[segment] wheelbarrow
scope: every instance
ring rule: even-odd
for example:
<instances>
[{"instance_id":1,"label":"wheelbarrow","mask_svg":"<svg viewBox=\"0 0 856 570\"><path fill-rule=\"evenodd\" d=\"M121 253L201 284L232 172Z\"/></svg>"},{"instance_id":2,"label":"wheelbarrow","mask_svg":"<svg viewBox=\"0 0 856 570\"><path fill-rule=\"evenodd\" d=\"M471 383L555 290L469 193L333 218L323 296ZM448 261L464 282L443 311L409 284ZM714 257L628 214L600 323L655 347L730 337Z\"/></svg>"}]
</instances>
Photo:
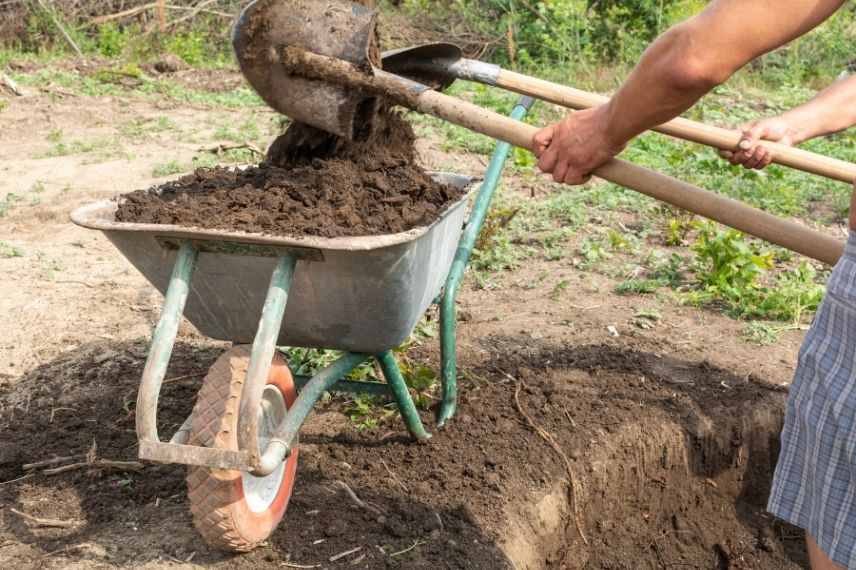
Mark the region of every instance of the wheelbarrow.
<instances>
[{"instance_id":1,"label":"wheelbarrow","mask_svg":"<svg viewBox=\"0 0 856 570\"><path fill-rule=\"evenodd\" d=\"M72 212L73 223L102 232L165 298L160 319L153 334L136 404L136 429L141 460L188 465L188 492L195 526L212 546L234 551L248 551L269 537L284 515L295 481L300 430L316 402L327 390L389 396L394 400L409 432L417 441L431 438L421 420L392 350L405 341L430 305L440 304L442 364L438 426L454 415L457 398L455 339L455 297L511 147L500 141L467 217L467 202L475 187L470 177L434 172L435 179L470 191L431 225L392 235L336 238L280 237L163 225L116 222L114 201L100 201ZM183 314L205 336L234 343L212 366L204 380L191 415L168 441L162 440L157 428L158 398ZM293 374L276 349L280 345L343 350L342 357L310 378ZM372 358L379 364L386 382L347 380L350 371ZM524 117L534 100L523 96L510 115L518 120Z\"/></svg>"}]
</instances>

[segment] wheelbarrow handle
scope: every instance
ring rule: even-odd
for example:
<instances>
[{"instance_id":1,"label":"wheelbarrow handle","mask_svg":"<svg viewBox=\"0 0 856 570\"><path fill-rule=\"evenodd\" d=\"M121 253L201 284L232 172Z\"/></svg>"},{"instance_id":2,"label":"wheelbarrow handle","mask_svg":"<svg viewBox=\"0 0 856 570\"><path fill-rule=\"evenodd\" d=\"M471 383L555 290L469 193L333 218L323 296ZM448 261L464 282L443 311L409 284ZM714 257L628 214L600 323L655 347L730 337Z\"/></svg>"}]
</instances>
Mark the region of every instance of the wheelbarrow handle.
<instances>
[{"instance_id":1,"label":"wheelbarrow handle","mask_svg":"<svg viewBox=\"0 0 856 570\"><path fill-rule=\"evenodd\" d=\"M596 176L713 220L828 264L834 264L843 253L843 242L799 224L780 218L737 201L619 159L612 159L592 173ZM388 97L394 102L417 111L437 117L468 129L531 151L534 147L533 138L538 128L467 102L430 89L423 85L400 76L379 70L370 75L347 62L289 46L283 50L283 63L292 73Z\"/></svg>"},{"instance_id":2,"label":"wheelbarrow handle","mask_svg":"<svg viewBox=\"0 0 856 570\"><path fill-rule=\"evenodd\" d=\"M425 63L433 67L444 67L443 71L458 78L495 86L520 94L527 95L571 109L581 110L598 106L609 101L607 97L507 70L495 65L473 60L462 59L452 62L438 60ZM770 141L763 141L762 145L772 152L773 161L779 164L847 183L856 182L856 164ZM656 127L652 130L678 138L724 150L735 150L743 135L738 131L712 126L679 117Z\"/></svg>"}]
</instances>

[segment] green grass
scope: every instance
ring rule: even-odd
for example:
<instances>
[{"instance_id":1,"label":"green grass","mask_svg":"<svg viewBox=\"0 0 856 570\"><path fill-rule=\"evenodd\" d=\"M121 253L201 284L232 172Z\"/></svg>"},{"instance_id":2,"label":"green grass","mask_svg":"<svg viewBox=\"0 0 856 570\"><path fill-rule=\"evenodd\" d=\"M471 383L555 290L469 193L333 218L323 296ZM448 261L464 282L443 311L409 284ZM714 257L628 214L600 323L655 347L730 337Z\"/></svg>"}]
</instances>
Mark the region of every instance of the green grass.
<instances>
[{"instance_id":1,"label":"green grass","mask_svg":"<svg viewBox=\"0 0 856 570\"><path fill-rule=\"evenodd\" d=\"M409 357L410 349L436 337L438 333L436 322L423 319L404 343L393 350L403 377L409 389L414 402L420 409L427 410L435 400L439 385L439 378L435 369ZM361 394L349 397L345 402L345 412L356 426L361 429L374 427L397 413L395 406L388 398ZM310 376L336 361L343 353L339 351L297 347L278 347L294 374ZM373 360L368 360L349 373L347 379L361 381L384 382Z\"/></svg>"},{"instance_id":2,"label":"green grass","mask_svg":"<svg viewBox=\"0 0 856 570\"><path fill-rule=\"evenodd\" d=\"M253 116L236 125L232 123L227 123L219 125L215 130L212 137L217 140L224 140L239 143L243 143L249 141L258 141L261 137L262 133L258 123Z\"/></svg>"},{"instance_id":3,"label":"green grass","mask_svg":"<svg viewBox=\"0 0 856 570\"><path fill-rule=\"evenodd\" d=\"M167 116L162 116L157 118L144 118L134 119L128 122L121 124L117 129L121 136L134 140L144 140L158 134L167 133L175 133L180 130L176 123Z\"/></svg>"},{"instance_id":4,"label":"green grass","mask_svg":"<svg viewBox=\"0 0 856 570\"><path fill-rule=\"evenodd\" d=\"M618 295L638 295L651 294L655 292L661 287L663 286L663 282L656 279L628 279L617 284L614 290Z\"/></svg>"},{"instance_id":5,"label":"green grass","mask_svg":"<svg viewBox=\"0 0 856 570\"><path fill-rule=\"evenodd\" d=\"M24 255L23 250L4 241L0 241L0 258L8 259L11 258L21 257Z\"/></svg>"},{"instance_id":6,"label":"green grass","mask_svg":"<svg viewBox=\"0 0 856 570\"><path fill-rule=\"evenodd\" d=\"M156 178L164 177L184 172L188 170L176 160L170 160L170 161L156 165L152 170L152 176Z\"/></svg>"},{"instance_id":7,"label":"green grass","mask_svg":"<svg viewBox=\"0 0 856 570\"><path fill-rule=\"evenodd\" d=\"M77 140L66 142L61 141L54 144L45 152L37 156L37 158L52 158L106 151L108 151L114 147L115 142L108 139L98 139L87 141ZM105 155L111 153L105 152Z\"/></svg>"},{"instance_id":8,"label":"green grass","mask_svg":"<svg viewBox=\"0 0 856 570\"><path fill-rule=\"evenodd\" d=\"M779 339L782 331L781 327L772 325L768 323L759 321L754 321L746 324L741 334L741 338L748 343L764 346L775 344Z\"/></svg>"},{"instance_id":9,"label":"green grass","mask_svg":"<svg viewBox=\"0 0 856 570\"><path fill-rule=\"evenodd\" d=\"M14 208L22 201L22 197L19 195L11 192L0 198L0 218L4 217Z\"/></svg>"},{"instance_id":10,"label":"green grass","mask_svg":"<svg viewBox=\"0 0 856 570\"><path fill-rule=\"evenodd\" d=\"M103 73L87 74L51 67L44 67L32 73L12 73L12 78L23 85L37 87L52 83L78 95L93 97L113 96L118 97L134 97L144 100L161 102L165 99L188 104L212 107L221 107L234 109L264 106L264 102L247 86L224 92L213 92L188 88L171 79L162 77L152 78L144 76L139 77L133 86L128 86L115 81L116 73Z\"/></svg>"}]
</instances>

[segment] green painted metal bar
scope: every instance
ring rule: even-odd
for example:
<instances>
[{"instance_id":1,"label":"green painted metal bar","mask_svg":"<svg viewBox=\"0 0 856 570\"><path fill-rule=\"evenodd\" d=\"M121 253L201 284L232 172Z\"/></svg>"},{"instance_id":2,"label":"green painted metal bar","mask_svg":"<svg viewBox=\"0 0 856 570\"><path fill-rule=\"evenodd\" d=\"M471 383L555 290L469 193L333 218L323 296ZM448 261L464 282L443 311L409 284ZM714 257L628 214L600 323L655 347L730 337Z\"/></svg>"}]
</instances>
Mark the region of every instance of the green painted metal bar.
<instances>
[{"instance_id":1,"label":"green painted metal bar","mask_svg":"<svg viewBox=\"0 0 856 570\"><path fill-rule=\"evenodd\" d=\"M188 242L182 242L178 250L159 321L154 331L143 374L136 407L136 429L138 437L141 441L159 441L156 426L158 398L174 345L175 340L190 288L190 282L198 256L197 250Z\"/></svg>"},{"instance_id":2,"label":"green painted metal bar","mask_svg":"<svg viewBox=\"0 0 856 570\"><path fill-rule=\"evenodd\" d=\"M257 331L253 344L245 383L242 390L238 430L239 449L248 452L248 464L256 466L261 459L261 453L258 442L258 426L259 416L258 412L264 388L267 381L281 328L297 258L287 255L279 258L272 274Z\"/></svg>"},{"instance_id":3,"label":"green painted metal bar","mask_svg":"<svg viewBox=\"0 0 856 570\"><path fill-rule=\"evenodd\" d=\"M388 383L369 381L355 381L342 379L338 381L330 387L328 391L335 392L340 392L356 394L368 394L380 396L392 396L392 391ZM312 377L304 375L294 375L293 378L298 391L302 391L307 384L311 381Z\"/></svg>"},{"instance_id":4,"label":"green painted metal bar","mask_svg":"<svg viewBox=\"0 0 856 570\"><path fill-rule=\"evenodd\" d=\"M293 442L303 423L315 404L325 391L329 390L338 381L359 365L369 359L370 355L355 353L346 353L334 362L313 376L300 393L294 404L290 407L284 420L277 430L271 442L278 440L285 445L286 455L290 452Z\"/></svg>"},{"instance_id":5,"label":"green painted metal bar","mask_svg":"<svg viewBox=\"0 0 856 570\"><path fill-rule=\"evenodd\" d=\"M395 399L400 412L411 435L416 438L422 440L429 439L432 435L426 431L422 423L392 351L386 351L376 356Z\"/></svg>"},{"instance_id":6,"label":"green painted metal bar","mask_svg":"<svg viewBox=\"0 0 856 570\"><path fill-rule=\"evenodd\" d=\"M437 416L438 427L442 427L455 415L457 404L456 333L456 299L461 282L477 239L486 218L511 146L505 142L498 142L473 207L471 215L463 232L446 282L440 311L441 333L441 359L442 397ZM522 97L511 113L511 118L521 120L527 113L535 101L529 97Z\"/></svg>"}]
</instances>

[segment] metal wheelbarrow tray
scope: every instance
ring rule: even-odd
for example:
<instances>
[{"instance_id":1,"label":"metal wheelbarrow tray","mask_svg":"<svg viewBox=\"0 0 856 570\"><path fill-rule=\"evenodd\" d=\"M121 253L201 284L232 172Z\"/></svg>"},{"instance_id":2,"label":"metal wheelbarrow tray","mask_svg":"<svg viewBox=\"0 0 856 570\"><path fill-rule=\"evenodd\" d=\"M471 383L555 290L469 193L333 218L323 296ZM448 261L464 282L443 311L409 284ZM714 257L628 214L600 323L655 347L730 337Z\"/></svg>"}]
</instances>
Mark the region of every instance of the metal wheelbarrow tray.
<instances>
[{"instance_id":1,"label":"metal wheelbarrow tray","mask_svg":"<svg viewBox=\"0 0 856 570\"><path fill-rule=\"evenodd\" d=\"M107 237L152 285L165 295L181 242L188 241L200 252L183 315L205 336L238 344L250 343L255 337L270 278L279 257L290 255L297 261L277 344L379 354L402 343L440 292L456 250L465 214L466 197L450 206L432 225L396 234L344 238L280 237L163 225L115 222L116 202L104 201L80 208L71 215L74 222L82 226L103 231ZM472 183L472 178L439 172L434 178L462 189Z\"/></svg>"},{"instance_id":2,"label":"metal wheelbarrow tray","mask_svg":"<svg viewBox=\"0 0 856 570\"><path fill-rule=\"evenodd\" d=\"M405 340L431 303L440 304L441 390L436 426L441 427L456 414L457 392L455 297L492 200L511 145L499 142L465 224L467 196L450 206L432 225L393 235L342 238L280 237L162 225L115 222L116 202L104 201L82 207L71 214L74 223L103 233L164 296L163 308L150 345L135 408L140 459L188 465L188 493L195 526L212 546L233 551L247 551L264 542L284 515L295 479L300 429L315 404L327 390L387 395L393 399L411 436L418 441L429 438L392 350ZM193 412L168 441L160 440L157 425L158 399L183 314L206 336L236 343L211 366L198 393ZM344 354L311 377L294 376L275 348L279 345L339 349ZM347 380L348 374L361 363L374 359L386 382ZM437 172L438 180L464 189L473 181L468 177ZM524 97L510 115L518 120L525 115L533 100Z\"/></svg>"}]
</instances>

